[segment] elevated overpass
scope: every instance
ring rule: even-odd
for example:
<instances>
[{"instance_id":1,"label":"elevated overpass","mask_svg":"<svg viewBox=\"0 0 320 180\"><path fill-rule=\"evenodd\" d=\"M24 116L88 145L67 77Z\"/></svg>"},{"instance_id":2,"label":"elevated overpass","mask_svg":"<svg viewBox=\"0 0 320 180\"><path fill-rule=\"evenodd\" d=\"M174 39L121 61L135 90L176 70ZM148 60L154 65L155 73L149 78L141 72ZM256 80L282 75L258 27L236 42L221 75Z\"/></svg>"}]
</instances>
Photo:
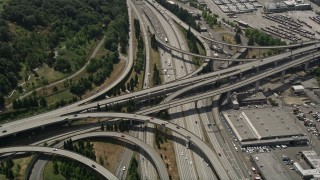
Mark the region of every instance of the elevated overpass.
<instances>
[{"instance_id":1,"label":"elevated overpass","mask_svg":"<svg viewBox=\"0 0 320 180\"><path fill-rule=\"evenodd\" d=\"M175 81L174 82L162 85L152 88L120 96L108 99L103 100L96 102L73 108L72 107L72 112L79 112L83 111L87 109L94 108L96 107L98 102L100 105L107 104L116 103L120 103L125 102L129 100L133 100L138 101L146 99L157 96L159 96L176 91L177 89L181 89L204 80L207 79L211 79L211 82L221 79L226 76L220 76L224 74L236 75L232 72L236 71L238 75L239 74L247 70L254 68L258 68L261 66L271 63L277 62L285 59L292 54L296 55L312 49L317 49L320 45L315 45L306 47L296 50L267 58L259 60L254 62L248 63L218 71L186 79ZM197 84L198 87L202 85ZM210 82L210 80L207 81Z\"/></svg>"},{"instance_id":2,"label":"elevated overpass","mask_svg":"<svg viewBox=\"0 0 320 180\"><path fill-rule=\"evenodd\" d=\"M130 142L138 146L146 152L153 161L155 165L161 180L169 180L168 172L163 160L155 150L145 142L135 137L131 136L130 135L117 132L90 132L92 133L79 134L81 135L73 136L71 139L74 141L82 139L98 137L111 137Z\"/></svg>"},{"instance_id":3,"label":"elevated overpass","mask_svg":"<svg viewBox=\"0 0 320 180\"><path fill-rule=\"evenodd\" d=\"M169 50L171 50L188 55L201 58L213 60L225 61L242 62L249 62L259 60L255 58L253 59L237 59L225 58L221 58L212 56L208 56L192 53L188 51L183 50L179 48L174 47L166 43L161 40L156 36L156 39L158 43L163 46Z\"/></svg>"},{"instance_id":4,"label":"elevated overpass","mask_svg":"<svg viewBox=\"0 0 320 180\"><path fill-rule=\"evenodd\" d=\"M140 113L149 114L177 106L188 103L193 102L217 95L225 93L239 88L250 84L267 77L272 75L276 73L279 73L285 70L299 65L303 63L311 61L315 58L319 58L320 56L320 52L313 54L306 57L301 58L298 60L296 60L289 64L285 64L264 72L260 72L260 73L249 78L227 86L217 89L206 92L202 94L197 95L190 97L184 98L174 101L168 102L158 105L152 107L138 112Z\"/></svg>"},{"instance_id":5,"label":"elevated overpass","mask_svg":"<svg viewBox=\"0 0 320 180\"><path fill-rule=\"evenodd\" d=\"M160 119L146 116L142 115L125 113L117 113L107 112L105 113L84 113L76 115L57 117L50 119L44 119L35 123L31 123L27 122L22 124L17 124L7 127L6 135L20 132L35 128L44 126L56 123L76 120L90 117L95 118L117 118L132 119L143 122L152 123L160 126L164 126L169 129L183 136L195 145L201 150L213 167L215 172L220 179L230 179L226 172L222 166L217 156L209 146L197 136L185 129L172 123L164 121ZM17 151L8 151L11 152L19 152ZM20 152L25 152L21 150ZM8 153L7 151L3 153ZM49 148L51 151L53 150Z\"/></svg>"},{"instance_id":6,"label":"elevated overpass","mask_svg":"<svg viewBox=\"0 0 320 180\"><path fill-rule=\"evenodd\" d=\"M198 83L205 80L215 78L214 81L221 79L221 75L225 74L229 74L236 71L240 74L243 70L250 69L254 67L256 68L267 63L274 63L282 60L291 56L293 57L310 51L318 49L319 45L315 44L310 46L301 48L284 53L274 56L266 58L262 60L248 63L218 71L209 73L202 75L181 80L179 80L152 88L112 98L103 100L96 102L75 107L69 106L62 108L46 113L27 118L4 124L0 128L0 132L4 130L12 125L23 123L34 123L38 121L42 121L43 119L47 119L67 114L84 111L88 109L95 108L98 104L102 105L116 103L122 103L134 99L138 101L156 96L163 95L173 92L179 89L185 88L193 84ZM5 136L9 133L1 133L1 136ZM202 86L199 84L196 86Z\"/></svg>"},{"instance_id":7,"label":"elevated overpass","mask_svg":"<svg viewBox=\"0 0 320 180\"><path fill-rule=\"evenodd\" d=\"M109 171L99 164L92 160L79 154L70 151L59 149L55 150L55 148L48 147L32 146L15 146L17 147L12 147L0 148L0 154L12 153L21 152L33 152L48 153L66 157L74 160L80 162L85 165L89 168L97 172L101 175L107 179L112 180L117 180L119 179L115 176Z\"/></svg>"}]
</instances>

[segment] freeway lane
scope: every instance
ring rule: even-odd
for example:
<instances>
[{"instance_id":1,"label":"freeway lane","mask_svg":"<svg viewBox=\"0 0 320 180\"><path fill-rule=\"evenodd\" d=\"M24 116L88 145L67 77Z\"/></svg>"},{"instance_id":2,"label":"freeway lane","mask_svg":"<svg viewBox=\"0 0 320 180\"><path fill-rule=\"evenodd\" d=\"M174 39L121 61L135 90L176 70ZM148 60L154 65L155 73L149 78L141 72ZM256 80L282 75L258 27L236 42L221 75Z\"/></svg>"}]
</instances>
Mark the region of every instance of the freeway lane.
<instances>
[{"instance_id":1,"label":"freeway lane","mask_svg":"<svg viewBox=\"0 0 320 180\"><path fill-rule=\"evenodd\" d=\"M175 26L174 22L165 16L165 14L162 15L149 4L147 3L148 8L149 6L149 15L151 11L157 17L157 21L161 23L159 26L162 26L166 33L169 40L168 44L175 47L187 50L186 43L182 40L184 39L179 30ZM171 62L172 67L167 68L168 70L172 68L172 74L171 70L167 72L168 76L164 78L165 81L178 79L186 76L188 72L192 72L191 60L188 55L184 55L177 52L166 52L172 54L172 58L169 59L168 62ZM197 179L197 174L195 170L194 166L190 166L190 160L192 156L192 152L186 150L184 144L180 144L175 142L173 142L175 154L179 154L183 151L185 155L183 157L179 155L175 157L176 159L178 169L179 173L179 178L184 179ZM177 124L184 128L184 120L183 116L172 120ZM184 138L173 131L172 134L175 138ZM177 108L173 108L169 110L170 114L177 112L178 106ZM162 64L166 66L166 63Z\"/></svg>"},{"instance_id":2,"label":"freeway lane","mask_svg":"<svg viewBox=\"0 0 320 180\"><path fill-rule=\"evenodd\" d=\"M135 13L139 20L143 35L145 44L146 60L145 71L143 83L143 89L147 89L150 85L149 86L150 76L150 43L146 28L148 22L143 20L141 16L141 15L145 15L143 8L144 7L142 2L140 0L139 2L135 1L134 3L130 0L130 3ZM140 158L139 164L140 162L140 170L142 179L157 179L158 177L156 170L153 165L149 160L149 158L146 158L146 154L142 151L140 151L139 160ZM138 138L147 142L147 144L153 147L153 142L154 136L153 132L146 131L145 133L144 128L138 128L137 132L138 134ZM151 124L149 125L152 130L153 126L152 124ZM124 153L127 154L128 149L126 149ZM123 167L125 165L123 165L119 167ZM122 159L125 158L124 156ZM147 138L144 137L146 136Z\"/></svg>"},{"instance_id":3,"label":"freeway lane","mask_svg":"<svg viewBox=\"0 0 320 180\"><path fill-rule=\"evenodd\" d=\"M55 149L49 147L29 146L16 146L18 147L13 147L1 148L0 150L0 154L10 153L17 152L37 152L54 154L66 157L82 163L88 166L88 167L102 175L104 177L110 180L117 180L119 179L102 166L94 161L88 158L76 153L69 151L60 149L54 150Z\"/></svg>"}]
</instances>

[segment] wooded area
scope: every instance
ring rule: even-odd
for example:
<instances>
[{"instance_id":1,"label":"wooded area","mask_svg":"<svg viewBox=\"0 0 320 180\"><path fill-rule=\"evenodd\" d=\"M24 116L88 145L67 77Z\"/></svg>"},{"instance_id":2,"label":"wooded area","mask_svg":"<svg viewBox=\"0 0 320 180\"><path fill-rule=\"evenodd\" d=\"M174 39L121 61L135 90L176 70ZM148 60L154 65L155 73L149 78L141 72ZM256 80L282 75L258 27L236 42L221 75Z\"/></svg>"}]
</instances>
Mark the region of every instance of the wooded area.
<instances>
[{"instance_id":1,"label":"wooded area","mask_svg":"<svg viewBox=\"0 0 320 180\"><path fill-rule=\"evenodd\" d=\"M102 37L104 32L106 35L105 47L112 53L118 51L118 42L121 47L121 51L125 52L128 42L128 15L126 1L120 0L92 0L88 1L84 0L48 0L44 1L36 0L12 0L3 7L3 11L0 16L0 98L2 103L3 96L8 94L17 87L19 80L27 79L28 74L21 74L22 67L26 67L29 72L45 63L56 70L65 73L69 73L74 70L81 67L85 64L87 55L83 47L92 40ZM78 55L70 59L64 59L59 56L55 57L57 53L55 49L63 43L64 48L73 52ZM100 77L96 77L95 84L100 84L102 80Z\"/></svg>"}]
</instances>

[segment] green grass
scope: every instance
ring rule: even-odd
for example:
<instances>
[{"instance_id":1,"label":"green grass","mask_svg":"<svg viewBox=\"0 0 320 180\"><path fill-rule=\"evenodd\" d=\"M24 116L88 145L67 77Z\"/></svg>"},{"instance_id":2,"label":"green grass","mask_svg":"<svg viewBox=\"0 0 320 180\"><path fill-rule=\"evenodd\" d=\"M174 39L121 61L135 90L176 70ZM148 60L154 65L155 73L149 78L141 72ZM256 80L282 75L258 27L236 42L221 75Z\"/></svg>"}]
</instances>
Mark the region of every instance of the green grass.
<instances>
[{"instance_id":1,"label":"green grass","mask_svg":"<svg viewBox=\"0 0 320 180\"><path fill-rule=\"evenodd\" d=\"M53 82L55 82L66 77L67 75L60 72L56 71L52 68L51 68L46 65L42 67L41 66L37 72L41 80L41 76L42 77L47 80L48 80L49 84Z\"/></svg>"},{"instance_id":2,"label":"green grass","mask_svg":"<svg viewBox=\"0 0 320 180\"><path fill-rule=\"evenodd\" d=\"M43 177L44 180L65 180L65 178L60 174L54 174L53 169L53 163L50 161L49 161L46 166L44 170ZM59 165L61 164L59 163L58 163Z\"/></svg>"},{"instance_id":3,"label":"green grass","mask_svg":"<svg viewBox=\"0 0 320 180\"><path fill-rule=\"evenodd\" d=\"M67 100L71 99L74 95L71 93L70 93L69 89L66 89L57 93L46 97L46 99L48 103L49 107L52 103L53 105L55 101L60 101L62 99Z\"/></svg>"}]
</instances>

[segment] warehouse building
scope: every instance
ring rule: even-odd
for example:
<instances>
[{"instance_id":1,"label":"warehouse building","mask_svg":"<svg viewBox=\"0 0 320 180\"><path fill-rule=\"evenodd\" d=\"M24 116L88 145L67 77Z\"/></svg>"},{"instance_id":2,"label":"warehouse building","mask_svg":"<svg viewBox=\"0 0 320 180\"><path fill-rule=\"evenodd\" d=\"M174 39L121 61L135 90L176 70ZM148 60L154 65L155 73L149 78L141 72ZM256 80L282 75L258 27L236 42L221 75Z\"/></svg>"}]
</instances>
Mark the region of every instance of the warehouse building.
<instances>
[{"instance_id":1,"label":"warehouse building","mask_svg":"<svg viewBox=\"0 0 320 180\"><path fill-rule=\"evenodd\" d=\"M249 108L247 107L244 108L240 107L240 110L233 110L222 112L223 119L225 119L233 133L239 141L242 147L255 146L261 146L284 145L292 145L307 144L308 139L300 130L294 123L294 121L285 112L278 108L273 108L265 107L261 105L251 105Z\"/></svg>"},{"instance_id":2,"label":"warehouse building","mask_svg":"<svg viewBox=\"0 0 320 180\"><path fill-rule=\"evenodd\" d=\"M258 171L262 178L266 180L289 180L291 179L288 175L284 170L281 165L276 159L273 154L268 152L268 153L251 154L251 160L253 163L253 165L257 171Z\"/></svg>"},{"instance_id":3,"label":"warehouse building","mask_svg":"<svg viewBox=\"0 0 320 180\"><path fill-rule=\"evenodd\" d=\"M307 163L311 168L309 169L303 169L299 163L297 162L294 163L294 167L298 173L298 174L302 176L303 179L319 179L320 177L320 158L316 153L315 151L302 151L301 154L302 157Z\"/></svg>"}]
</instances>

